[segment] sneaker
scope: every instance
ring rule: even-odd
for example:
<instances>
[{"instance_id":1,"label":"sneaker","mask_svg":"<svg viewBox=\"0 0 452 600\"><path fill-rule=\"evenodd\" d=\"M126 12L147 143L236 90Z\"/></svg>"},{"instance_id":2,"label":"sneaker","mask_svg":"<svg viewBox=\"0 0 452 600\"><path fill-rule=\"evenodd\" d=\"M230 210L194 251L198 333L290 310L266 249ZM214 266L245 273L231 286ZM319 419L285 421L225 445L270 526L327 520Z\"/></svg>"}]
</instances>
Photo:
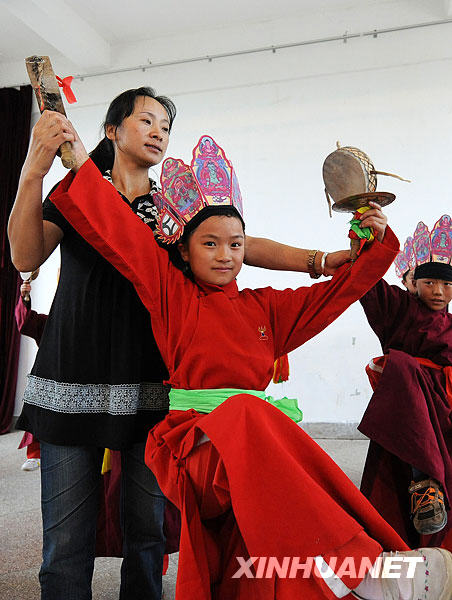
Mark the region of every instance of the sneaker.
<instances>
[{"instance_id":1,"label":"sneaker","mask_svg":"<svg viewBox=\"0 0 452 600\"><path fill-rule=\"evenodd\" d=\"M447 515L444 500L444 495L440 488L440 485L434 480L429 479L418 482L412 482L408 490L411 495L411 515L414 526L418 533L424 535L428 535L436 533L442 530L447 522Z\"/></svg>"},{"instance_id":2,"label":"sneaker","mask_svg":"<svg viewBox=\"0 0 452 600\"><path fill-rule=\"evenodd\" d=\"M30 458L25 461L22 466L21 469L25 471L32 471L38 469L40 466L40 459L34 458Z\"/></svg>"},{"instance_id":3,"label":"sneaker","mask_svg":"<svg viewBox=\"0 0 452 600\"><path fill-rule=\"evenodd\" d=\"M414 551L398 552L396 554L408 557L422 557L423 562L416 565L413 579L404 578L397 579L387 578L381 579L384 600L399 600L403 598L409 600L452 600L452 554L447 550L440 548L420 548ZM384 556L393 554L388 552L383 554Z\"/></svg>"}]
</instances>

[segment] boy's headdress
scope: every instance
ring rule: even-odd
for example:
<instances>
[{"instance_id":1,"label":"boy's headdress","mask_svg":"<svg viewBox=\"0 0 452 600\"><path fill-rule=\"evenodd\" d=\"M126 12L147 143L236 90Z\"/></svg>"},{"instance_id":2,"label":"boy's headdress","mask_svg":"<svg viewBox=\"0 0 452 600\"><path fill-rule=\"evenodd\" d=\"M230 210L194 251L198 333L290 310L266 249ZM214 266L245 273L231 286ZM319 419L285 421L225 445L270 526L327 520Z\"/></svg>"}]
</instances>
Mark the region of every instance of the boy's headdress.
<instances>
[{"instance_id":1,"label":"boy's headdress","mask_svg":"<svg viewBox=\"0 0 452 600\"><path fill-rule=\"evenodd\" d=\"M452 218L448 215L443 215L435 224L431 233L422 221L418 223L412 238L408 236L404 248L395 259L395 267L397 275L401 277L409 270L415 268L414 278L417 279L429 277L448 280L452 280Z\"/></svg>"},{"instance_id":2,"label":"boy's headdress","mask_svg":"<svg viewBox=\"0 0 452 600\"><path fill-rule=\"evenodd\" d=\"M395 270L398 277L401 278L410 270L414 268L414 256L413 237L409 236L405 241L403 250L401 250L397 256L394 261Z\"/></svg>"},{"instance_id":3,"label":"boy's headdress","mask_svg":"<svg viewBox=\"0 0 452 600\"><path fill-rule=\"evenodd\" d=\"M176 242L183 234L188 223L193 228L209 215L221 214L223 207L233 207L243 222L243 213L242 200L238 182L231 163L226 156L224 150L208 135L203 135L198 142L193 151L193 157L189 167L180 159L168 158L163 162L161 176L161 192L153 195L154 201L159 211L159 215L156 231L159 238L164 242L170 244Z\"/></svg>"},{"instance_id":4,"label":"boy's headdress","mask_svg":"<svg viewBox=\"0 0 452 600\"><path fill-rule=\"evenodd\" d=\"M448 215L443 215L435 224L430 237L431 239L431 261L446 264L452 264L452 218Z\"/></svg>"},{"instance_id":5,"label":"boy's headdress","mask_svg":"<svg viewBox=\"0 0 452 600\"><path fill-rule=\"evenodd\" d=\"M421 220L417 225L415 231L413 235L413 243L415 263L415 268L419 265L430 261L431 250L430 237L430 233L428 227Z\"/></svg>"}]
</instances>

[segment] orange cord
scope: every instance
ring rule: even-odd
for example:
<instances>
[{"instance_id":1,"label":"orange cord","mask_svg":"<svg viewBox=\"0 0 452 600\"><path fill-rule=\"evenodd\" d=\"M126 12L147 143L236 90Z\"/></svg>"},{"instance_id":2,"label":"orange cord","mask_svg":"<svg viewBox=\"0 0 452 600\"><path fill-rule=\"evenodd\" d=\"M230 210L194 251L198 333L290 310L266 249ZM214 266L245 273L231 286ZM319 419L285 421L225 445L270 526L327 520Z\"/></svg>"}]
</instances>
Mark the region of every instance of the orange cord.
<instances>
[{"instance_id":1,"label":"orange cord","mask_svg":"<svg viewBox=\"0 0 452 600\"><path fill-rule=\"evenodd\" d=\"M443 493L439 490L437 490L433 487L428 487L423 493L415 492L417 491L412 492L411 497L411 513L415 514L419 509L429 505L429 504L435 500L436 493L438 495L437 499L439 503L444 504L444 498Z\"/></svg>"}]
</instances>

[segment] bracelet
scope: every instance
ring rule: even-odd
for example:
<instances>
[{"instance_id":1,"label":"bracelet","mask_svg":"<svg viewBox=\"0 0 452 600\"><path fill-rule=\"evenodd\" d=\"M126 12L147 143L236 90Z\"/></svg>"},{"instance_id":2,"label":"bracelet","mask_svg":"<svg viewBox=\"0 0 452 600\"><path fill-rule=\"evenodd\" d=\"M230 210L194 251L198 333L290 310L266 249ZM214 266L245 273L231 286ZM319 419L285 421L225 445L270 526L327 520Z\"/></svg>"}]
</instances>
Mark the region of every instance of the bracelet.
<instances>
[{"instance_id":1,"label":"bracelet","mask_svg":"<svg viewBox=\"0 0 452 600\"><path fill-rule=\"evenodd\" d=\"M318 252L318 250L309 250L308 255L308 259L307 263L308 271L309 274L312 279L318 279L320 276L320 274L316 273L315 268L315 259Z\"/></svg>"},{"instance_id":2,"label":"bracelet","mask_svg":"<svg viewBox=\"0 0 452 600\"><path fill-rule=\"evenodd\" d=\"M329 253L328 252L324 252L321 259L321 274L324 275L326 259Z\"/></svg>"}]
</instances>

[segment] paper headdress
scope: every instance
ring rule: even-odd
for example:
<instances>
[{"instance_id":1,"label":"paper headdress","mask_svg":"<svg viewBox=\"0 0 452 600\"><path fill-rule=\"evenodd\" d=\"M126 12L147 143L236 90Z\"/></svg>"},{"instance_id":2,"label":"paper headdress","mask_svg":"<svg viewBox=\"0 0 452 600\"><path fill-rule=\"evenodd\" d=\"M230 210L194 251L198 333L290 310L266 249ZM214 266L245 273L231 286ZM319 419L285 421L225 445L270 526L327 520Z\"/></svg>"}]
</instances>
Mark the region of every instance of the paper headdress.
<instances>
[{"instance_id":1,"label":"paper headdress","mask_svg":"<svg viewBox=\"0 0 452 600\"><path fill-rule=\"evenodd\" d=\"M429 231L427 226L421 220L417 225L413 236L408 237L405 242L404 249L399 253L394 262L396 273L400 278L409 270L426 263L434 262L448 265L452 265L452 218L448 215L443 215L435 224L431 233Z\"/></svg>"},{"instance_id":2,"label":"paper headdress","mask_svg":"<svg viewBox=\"0 0 452 600\"><path fill-rule=\"evenodd\" d=\"M186 165L181 159L168 158L163 162L160 180L162 191L152 196L159 211L159 215L156 231L159 238L166 243L170 244L175 242L182 236L185 226L206 208L211 206L220 207L233 206L242 218L243 214L242 200L238 182L231 163L228 159L223 149L208 135L203 135L198 142L193 151L193 156L190 166Z\"/></svg>"},{"instance_id":3,"label":"paper headdress","mask_svg":"<svg viewBox=\"0 0 452 600\"><path fill-rule=\"evenodd\" d=\"M414 268L414 258L413 237L409 236L404 243L404 247L395 258L394 263L396 273L399 278L403 278L403 275L408 271Z\"/></svg>"}]
</instances>

